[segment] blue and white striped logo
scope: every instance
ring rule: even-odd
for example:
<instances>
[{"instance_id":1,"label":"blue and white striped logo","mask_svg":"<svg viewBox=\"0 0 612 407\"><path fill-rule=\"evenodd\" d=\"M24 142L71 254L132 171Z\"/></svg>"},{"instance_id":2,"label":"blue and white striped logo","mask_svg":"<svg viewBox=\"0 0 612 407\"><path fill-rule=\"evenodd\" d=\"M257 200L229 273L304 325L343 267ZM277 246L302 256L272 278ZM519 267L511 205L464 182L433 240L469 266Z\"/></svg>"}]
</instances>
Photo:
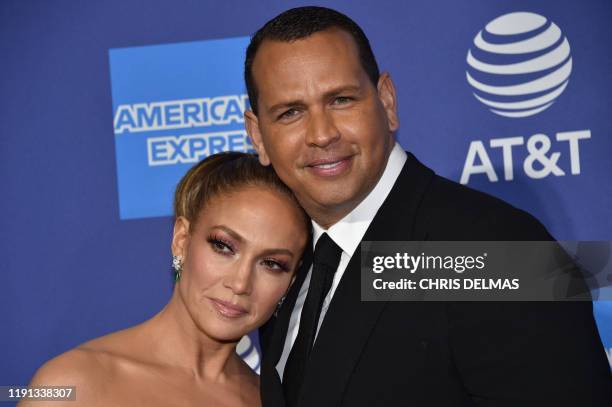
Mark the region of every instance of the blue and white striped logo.
<instances>
[{"instance_id":1,"label":"blue and white striped logo","mask_svg":"<svg viewBox=\"0 0 612 407\"><path fill-rule=\"evenodd\" d=\"M532 116L545 110L552 105L567 87L572 69L572 61L569 42L555 23L540 15L528 12L516 12L503 15L491 21L474 37L473 46L468 52L467 57L468 68L466 72L467 80L473 89L474 96L494 113L505 117L518 118Z\"/></svg>"},{"instance_id":2,"label":"blue and white striped logo","mask_svg":"<svg viewBox=\"0 0 612 407\"><path fill-rule=\"evenodd\" d=\"M241 339L237 345L236 352L249 366L252 369L259 374L260 372L261 358L259 352L257 348L249 336L245 334Z\"/></svg>"}]
</instances>

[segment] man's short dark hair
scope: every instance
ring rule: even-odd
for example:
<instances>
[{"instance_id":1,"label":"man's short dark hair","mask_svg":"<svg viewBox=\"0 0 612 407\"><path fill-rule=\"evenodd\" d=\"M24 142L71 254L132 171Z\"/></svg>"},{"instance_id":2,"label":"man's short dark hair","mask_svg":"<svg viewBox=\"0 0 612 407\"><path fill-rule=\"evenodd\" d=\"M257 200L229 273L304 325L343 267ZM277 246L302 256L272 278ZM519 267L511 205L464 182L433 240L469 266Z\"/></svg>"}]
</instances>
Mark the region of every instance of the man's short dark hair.
<instances>
[{"instance_id":1,"label":"man's short dark hair","mask_svg":"<svg viewBox=\"0 0 612 407\"><path fill-rule=\"evenodd\" d=\"M257 114L257 103L258 91L252 73L252 65L257 52L264 39L285 42L290 42L305 38L315 33L329 29L335 28L345 31L351 35L357 45L361 66L376 87L379 76L379 69L368 40L362 29L349 17L335 10L322 7L308 6L290 9L280 14L268 22L253 35L246 52L244 77L251 106L253 113Z\"/></svg>"}]
</instances>

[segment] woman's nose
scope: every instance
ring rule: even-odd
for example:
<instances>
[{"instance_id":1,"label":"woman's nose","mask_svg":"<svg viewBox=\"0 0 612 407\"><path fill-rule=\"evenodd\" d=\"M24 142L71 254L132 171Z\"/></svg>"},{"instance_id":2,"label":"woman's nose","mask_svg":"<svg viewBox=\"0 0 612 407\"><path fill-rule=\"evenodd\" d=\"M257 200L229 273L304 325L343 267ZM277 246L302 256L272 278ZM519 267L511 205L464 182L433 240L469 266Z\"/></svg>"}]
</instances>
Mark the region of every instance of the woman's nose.
<instances>
[{"instance_id":1,"label":"woman's nose","mask_svg":"<svg viewBox=\"0 0 612 407\"><path fill-rule=\"evenodd\" d=\"M252 279L253 269L248 261L241 261L237 266L237 268L226 277L224 284L227 288L231 289L234 294L239 295L247 295L251 294L252 286Z\"/></svg>"}]
</instances>

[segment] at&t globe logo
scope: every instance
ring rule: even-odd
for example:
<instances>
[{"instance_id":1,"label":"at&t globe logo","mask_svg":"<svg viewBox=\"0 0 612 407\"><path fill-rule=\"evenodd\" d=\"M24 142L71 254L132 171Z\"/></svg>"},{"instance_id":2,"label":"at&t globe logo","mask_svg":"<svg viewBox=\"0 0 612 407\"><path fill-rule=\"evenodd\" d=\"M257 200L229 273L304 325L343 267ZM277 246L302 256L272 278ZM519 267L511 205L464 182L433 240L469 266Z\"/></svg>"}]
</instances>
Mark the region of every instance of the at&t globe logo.
<instances>
[{"instance_id":1,"label":"at&t globe logo","mask_svg":"<svg viewBox=\"0 0 612 407\"><path fill-rule=\"evenodd\" d=\"M467 80L474 91L474 96L494 113L505 117L516 118L528 117L543 111L552 105L567 87L572 69L572 61L569 42L556 24L537 14L528 12L516 12L503 15L491 21L474 37L473 48L468 51L467 58L468 68L466 72Z\"/></svg>"}]
</instances>

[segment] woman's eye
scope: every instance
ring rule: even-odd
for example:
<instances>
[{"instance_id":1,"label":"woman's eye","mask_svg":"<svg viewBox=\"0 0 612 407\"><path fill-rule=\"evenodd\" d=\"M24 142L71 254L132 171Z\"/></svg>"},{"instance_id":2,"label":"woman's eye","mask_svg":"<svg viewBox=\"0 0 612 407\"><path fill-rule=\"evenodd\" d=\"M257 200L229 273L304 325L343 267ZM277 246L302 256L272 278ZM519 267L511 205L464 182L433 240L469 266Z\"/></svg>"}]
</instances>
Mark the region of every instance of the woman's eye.
<instances>
[{"instance_id":1,"label":"woman's eye","mask_svg":"<svg viewBox=\"0 0 612 407\"><path fill-rule=\"evenodd\" d=\"M262 264L267 268L272 270L285 271L288 269L286 265L282 263L270 259L262 260Z\"/></svg>"},{"instance_id":2,"label":"woman's eye","mask_svg":"<svg viewBox=\"0 0 612 407\"><path fill-rule=\"evenodd\" d=\"M233 253L233 251L232 247L228 244L220 240L216 239L212 239L209 241L213 249L217 252L224 254L229 254Z\"/></svg>"}]
</instances>

